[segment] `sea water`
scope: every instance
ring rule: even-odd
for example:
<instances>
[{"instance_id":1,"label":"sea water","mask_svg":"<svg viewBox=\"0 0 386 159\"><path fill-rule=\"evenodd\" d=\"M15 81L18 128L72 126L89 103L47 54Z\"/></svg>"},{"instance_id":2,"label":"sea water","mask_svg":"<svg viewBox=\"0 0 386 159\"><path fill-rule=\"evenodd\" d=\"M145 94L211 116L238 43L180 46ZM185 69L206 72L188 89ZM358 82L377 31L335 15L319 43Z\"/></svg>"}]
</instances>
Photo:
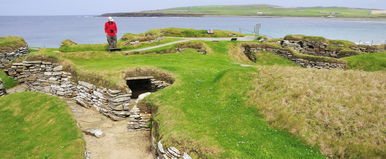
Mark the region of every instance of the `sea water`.
<instances>
[{"instance_id":1,"label":"sea water","mask_svg":"<svg viewBox=\"0 0 386 159\"><path fill-rule=\"evenodd\" d=\"M386 43L386 21L351 20L316 18L293 18L277 17L273 18L251 17L118 17L114 20L117 22L119 31L118 38L125 33L141 33L151 29L173 27L203 29L216 29L236 31L249 34L254 33L256 24L262 24L259 30L259 34L274 38L282 37L289 34L300 34L316 36L323 36L332 39L339 39L370 44L381 44ZM66 39L70 39L78 43L105 43L104 24L108 18L93 16L0 16L0 36L14 35L24 37L30 46L35 47L59 47L62 40Z\"/></svg>"}]
</instances>

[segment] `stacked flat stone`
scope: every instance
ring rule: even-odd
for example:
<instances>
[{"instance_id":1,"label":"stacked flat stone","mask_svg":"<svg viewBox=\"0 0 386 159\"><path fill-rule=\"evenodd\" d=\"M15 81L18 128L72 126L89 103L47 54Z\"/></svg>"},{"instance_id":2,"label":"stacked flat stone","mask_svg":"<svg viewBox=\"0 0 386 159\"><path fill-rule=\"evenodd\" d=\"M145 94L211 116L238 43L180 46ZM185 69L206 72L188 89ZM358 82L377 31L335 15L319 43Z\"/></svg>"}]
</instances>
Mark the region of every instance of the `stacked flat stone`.
<instances>
[{"instance_id":1,"label":"stacked flat stone","mask_svg":"<svg viewBox=\"0 0 386 159\"><path fill-rule=\"evenodd\" d=\"M30 91L34 91L46 93L48 94L61 96L70 97L74 96L74 90L75 90L74 86L70 80L72 77L70 73L63 71L63 67L57 64L49 62L35 61L24 61L21 63L13 63L11 67L7 71L8 75L9 75L20 82L26 83L29 87Z\"/></svg>"},{"instance_id":2,"label":"stacked flat stone","mask_svg":"<svg viewBox=\"0 0 386 159\"><path fill-rule=\"evenodd\" d=\"M0 77L0 96L2 96L6 95L6 91L2 80Z\"/></svg>"},{"instance_id":3,"label":"stacked flat stone","mask_svg":"<svg viewBox=\"0 0 386 159\"><path fill-rule=\"evenodd\" d=\"M14 59L24 56L26 56L29 52L28 47L21 47L12 52L0 52L0 69L4 69L7 64Z\"/></svg>"},{"instance_id":4,"label":"stacked flat stone","mask_svg":"<svg viewBox=\"0 0 386 159\"><path fill-rule=\"evenodd\" d=\"M71 81L71 73L63 71L63 67L55 63L39 61L24 61L20 63L13 63L11 67L6 70L8 75L22 83L26 83L30 91L34 91L41 92L53 95L62 96L75 99L79 104L87 108L93 108L114 120L118 120L129 115L128 106L130 102L131 93L126 93L116 90L108 90L105 88L99 88L89 83L81 81L75 83ZM122 107L122 109L118 109L118 107Z\"/></svg>"},{"instance_id":5,"label":"stacked flat stone","mask_svg":"<svg viewBox=\"0 0 386 159\"><path fill-rule=\"evenodd\" d=\"M129 119L130 119L128 123L128 127L129 131L140 130L150 131L150 127L151 115L152 114L140 113L140 109L136 106L135 106L130 110L130 114Z\"/></svg>"},{"instance_id":6,"label":"stacked flat stone","mask_svg":"<svg viewBox=\"0 0 386 159\"><path fill-rule=\"evenodd\" d=\"M164 148L164 147L160 140L157 144L156 149L156 151L157 159L193 159L187 153L183 153L176 148L174 147Z\"/></svg>"},{"instance_id":7,"label":"stacked flat stone","mask_svg":"<svg viewBox=\"0 0 386 159\"><path fill-rule=\"evenodd\" d=\"M151 79L151 83L152 87L153 90L157 90L165 88L171 85L171 84L164 81L153 79Z\"/></svg>"}]
</instances>

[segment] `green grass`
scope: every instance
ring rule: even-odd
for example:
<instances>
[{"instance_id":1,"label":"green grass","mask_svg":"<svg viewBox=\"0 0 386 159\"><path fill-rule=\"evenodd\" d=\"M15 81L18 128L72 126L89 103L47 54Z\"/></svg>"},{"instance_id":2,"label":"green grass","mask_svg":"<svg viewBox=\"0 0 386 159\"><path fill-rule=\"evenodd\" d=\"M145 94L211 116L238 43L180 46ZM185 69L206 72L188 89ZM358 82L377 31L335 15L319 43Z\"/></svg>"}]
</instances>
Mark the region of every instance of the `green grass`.
<instances>
[{"instance_id":1,"label":"green grass","mask_svg":"<svg viewBox=\"0 0 386 159\"><path fill-rule=\"evenodd\" d=\"M5 88L8 89L13 87L17 85L18 83L18 81L11 78L4 73L3 70L0 70L0 79L2 79L3 83Z\"/></svg>"},{"instance_id":2,"label":"green grass","mask_svg":"<svg viewBox=\"0 0 386 159\"><path fill-rule=\"evenodd\" d=\"M0 114L1 118L0 127L0 150L1 158L15 159L36 158L59 158L78 159L83 158L83 154L85 150L85 144L81 132L76 125L76 121L72 118L70 110L67 104L62 100L58 98L40 93L27 92L23 92L0 97Z\"/></svg>"},{"instance_id":3,"label":"green grass","mask_svg":"<svg viewBox=\"0 0 386 159\"><path fill-rule=\"evenodd\" d=\"M78 45L62 46L59 48L59 51L64 52L69 52L86 51L105 51L107 50L107 46L109 45L105 44L76 44Z\"/></svg>"},{"instance_id":4,"label":"green grass","mask_svg":"<svg viewBox=\"0 0 386 159\"><path fill-rule=\"evenodd\" d=\"M354 69L368 71L385 71L386 69L386 52L382 52L380 53L376 53L366 54L348 57L343 58L343 60L347 61L348 63L349 68Z\"/></svg>"},{"instance_id":5,"label":"green grass","mask_svg":"<svg viewBox=\"0 0 386 159\"><path fill-rule=\"evenodd\" d=\"M295 63L290 60L287 59L278 55L272 53L266 52L258 52L260 53L256 53L256 64L261 65L266 65L270 66L273 65L290 66L297 66L299 65Z\"/></svg>"},{"instance_id":6,"label":"green grass","mask_svg":"<svg viewBox=\"0 0 386 159\"><path fill-rule=\"evenodd\" d=\"M92 51L106 51L107 49L108 44L107 43L105 44L78 44L74 45L62 46L59 48L59 51L64 52L73 52ZM154 46L172 42L182 40L179 38L165 38L160 41L149 43L151 42L140 43L133 45L123 45L123 43L122 41L118 41L118 47L122 48L123 51L133 50L134 49L139 49Z\"/></svg>"},{"instance_id":7,"label":"green grass","mask_svg":"<svg viewBox=\"0 0 386 159\"><path fill-rule=\"evenodd\" d=\"M130 50L139 49L155 46L159 45L173 42L183 40L180 38L165 38L160 41L158 41L151 43L141 43L133 45L126 45L122 47L124 51L125 50Z\"/></svg>"},{"instance_id":8,"label":"green grass","mask_svg":"<svg viewBox=\"0 0 386 159\"><path fill-rule=\"evenodd\" d=\"M180 53L162 54L140 54L125 56L119 53L97 52L76 52L58 53L42 50L34 54L42 53L50 57L57 57L62 61L69 61L79 73L95 74L114 85L125 85L124 77L127 70L139 67L149 67L172 73L175 78L175 84L152 95L144 101L148 104L155 107L154 120L159 125L158 132L164 144L168 146L174 146L199 158L325 158L321 153L332 158L338 158L343 156L366 158L382 155L382 145L376 144L381 136L378 130L383 130L381 116L382 108L377 107L381 101L383 87L377 85L382 84L384 74L371 73L362 71L337 71L309 69L282 66L295 66L292 62L276 55L262 52L256 54L257 60L253 67L241 67L238 62L244 63L241 57L243 53L234 49L236 45L248 44L252 43L223 42L203 42L211 49L211 53L203 56L192 49L188 49ZM331 58L306 55L294 52L294 56L322 61L345 62L349 59L339 60ZM377 53L370 54L380 61L367 65L381 65L384 55ZM270 43L253 43L265 47L284 49L277 44ZM177 46L172 45L148 51L148 53L173 49ZM365 95L360 91L352 91L356 89L371 91L374 95L370 98ZM377 123L369 127L363 127L358 123ZM355 77L355 88L351 88L350 85L351 77ZM334 41L336 45L351 45L343 41ZM345 107L353 108L352 113L347 113ZM363 137L369 134L376 132L375 137ZM360 58L370 62L371 58ZM324 79L322 83L314 78ZM367 83L376 83L375 87ZM322 100L321 95L328 100ZM372 111L366 112L367 107ZM357 58L365 55L353 56ZM364 77L366 82L361 82ZM332 94L330 87L334 90ZM366 130L360 132L356 130ZM354 118L356 123L352 122Z\"/></svg>"},{"instance_id":9,"label":"green grass","mask_svg":"<svg viewBox=\"0 0 386 159\"><path fill-rule=\"evenodd\" d=\"M11 52L21 47L25 47L26 45L26 44L23 38L19 37L11 36L8 36L4 37L0 37L0 53L7 52Z\"/></svg>"},{"instance_id":10,"label":"green grass","mask_svg":"<svg viewBox=\"0 0 386 159\"><path fill-rule=\"evenodd\" d=\"M218 5L214 6L205 6L185 7L165 9L164 10L144 11L140 13L157 13L180 14L188 14L211 15L239 16L280 16L303 17L326 17L330 15L330 13L338 13L335 17L350 18L369 18L386 17L386 15L378 14L372 14L373 10L369 9L360 9L337 7L297 7L299 8L292 7L282 7L266 5L245 5L225 6Z\"/></svg>"},{"instance_id":11,"label":"green grass","mask_svg":"<svg viewBox=\"0 0 386 159\"><path fill-rule=\"evenodd\" d=\"M323 37L318 36L314 36L298 35L288 35L284 37L284 40L303 40L310 41L325 42L327 43L329 40Z\"/></svg>"},{"instance_id":12,"label":"green grass","mask_svg":"<svg viewBox=\"0 0 386 159\"><path fill-rule=\"evenodd\" d=\"M243 36L243 35L237 32L228 31L220 30L214 30L214 34L209 34L208 35L207 30L202 30L183 28L165 28L163 29L154 29L149 31L152 32L156 32L160 34L161 36L174 37L239 37Z\"/></svg>"},{"instance_id":13,"label":"green grass","mask_svg":"<svg viewBox=\"0 0 386 159\"><path fill-rule=\"evenodd\" d=\"M318 158L324 158L317 149L309 146L295 137L284 131L279 131L270 127L256 108L249 104L247 93L253 89L252 79L258 71L255 67L246 68L234 63L228 55L228 47L231 42L207 42L213 53L205 55L201 55L190 49L178 54L132 55L128 56L99 52L77 53L79 52L52 54L56 56L60 56L74 63L77 69L97 73L105 79L117 84L124 81L121 73L132 67L151 67L167 71L175 75L176 80L173 85L154 94L147 100L147 104L152 104L158 109L154 119L160 125L159 130L163 142L167 145L177 145L180 150L197 150L197 153L192 152L193 156L197 156L205 158Z\"/></svg>"}]
</instances>

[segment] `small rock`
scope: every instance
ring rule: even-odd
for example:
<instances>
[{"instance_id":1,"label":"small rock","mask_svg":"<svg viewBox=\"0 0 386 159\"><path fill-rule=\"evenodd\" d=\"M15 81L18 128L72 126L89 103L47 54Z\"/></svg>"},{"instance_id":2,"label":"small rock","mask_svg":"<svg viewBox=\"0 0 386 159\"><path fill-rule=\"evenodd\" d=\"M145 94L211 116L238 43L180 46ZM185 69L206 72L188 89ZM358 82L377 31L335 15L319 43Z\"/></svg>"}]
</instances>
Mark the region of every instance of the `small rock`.
<instances>
[{"instance_id":1,"label":"small rock","mask_svg":"<svg viewBox=\"0 0 386 159\"><path fill-rule=\"evenodd\" d=\"M91 159L91 152L87 151L85 151L84 155L84 159Z\"/></svg>"},{"instance_id":2,"label":"small rock","mask_svg":"<svg viewBox=\"0 0 386 159\"><path fill-rule=\"evenodd\" d=\"M170 147L169 149L168 147L168 152L174 156L176 157L180 157L180 153L181 154L179 150L178 149L174 147Z\"/></svg>"},{"instance_id":3,"label":"small rock","mask_svg":"<svg viewBox=\"0 0 386 159\"><path fill-rule=\"evenodd\" d=\"M90 108L90 107L86 102L79 98L75 98L76 102L80 105L86 108Z\"/></svg>"},{"instance_id":4,"label":"small rock","mask_svg":"<svg viewBox=\"0 0 386 159\"><path fill-rule=\"evenodd\" d=\"M94 85L83 81L79 81L78 84L85 87L89 89L93 89L94 87Z\"/></svg>"},{"instance_id":5,"label":"small rock","mask_svg":"<svg viewBox=\"0 0 386 159\"><path fill-rule=\"evenodd\" d=\"M52 72L44 72L44 75L47 76L51 76L52 74Z\"/></svg>"},{"instance_id":6,"label":"small rock","mask_svg":"<svg viewBox=\"0 0 386 159\"><path fill-rule=\"evenodd\" d=\"M110 90L109 88L108 93L113 94L117 94L121 92L120 90Z\"/></svg>"},{"instance_id":7,"label":"small rock","mask_svg":"<svg viewBox=\"0 0 386 159\"><path fill-rule=\"evenodd\" d=\"M160 140L157 144L158 150L163 154L165 154L166 153Z\"/></svg>"},{"instance_id":8,"label":"small rock","mask_svg":"<svg viewBox=\"0 0 386 159\"><path fill-rule=\"evenodd\" d=\"M147 92L139 95L137 101L136 99L136 103L137 103L142 100L146 97L150 95L151 93L152 92Z\"/></svg>"},{"instance_id":9,"label":"small rock","mask_svg":"<svg viewBox=\"0 0 386 159\"><path fill-rule=\"evenodd\" d=\"M122 105L120 105L115 107L114 106L113 110L120 111L124 110L124 106Z\"/></svg>"},{"instance_id":10,"label":"small rock","mask_svg":"<svg viewBox=\"0 0 386 159\"><path fill-rule=\"evenodd\" d=\"M103 131L99 129L85 129L87 130L83 130L83 131L85 134L94 136L98 138L105 136L104 135Z\"/></svg>"},{"instance_id":11,"label":"small rock","mask_svg":"<svg viewBox=\"0 0 386 159\"><path fill-rule=\"evenodd\" d=\"M191 159L193 158L186 153L185 152L182 156L182 159Z\"/></svg>"},{"instance_id":12,"label":"small rock","mask_svg":"<svg viewBox=\"0 0 386 159\"><path fill-rule=\"evenodd\" d=\"M54 67L53 70L54 71L56 72L61 71L63 70L63 66L56 66L58 67Z\"/></svg>"}]
</instances>

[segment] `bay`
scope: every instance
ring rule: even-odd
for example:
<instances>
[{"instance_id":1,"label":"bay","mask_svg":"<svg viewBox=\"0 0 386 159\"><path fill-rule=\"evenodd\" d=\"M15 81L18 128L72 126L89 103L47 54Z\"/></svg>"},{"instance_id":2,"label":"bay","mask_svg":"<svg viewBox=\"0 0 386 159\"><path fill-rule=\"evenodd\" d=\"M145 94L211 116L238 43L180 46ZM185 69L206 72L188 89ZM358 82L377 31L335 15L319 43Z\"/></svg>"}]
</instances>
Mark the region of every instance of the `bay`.
<instances>
[{"instance_id":1,"label":"bay","mask_svg":"<svg viewBox=\"0 0 386 159\"><path fill-rule=\"evenodd\" d=\"M290 34L300 34L326 37L332 39L338 39L371 44L382 44L386 43L386 21L350 20L318 18L296 18L276 17L272 18L264 17L116 17L115 20L118 24L119 33L117 37L121 37L125 33L141 33L151 29L171 27L203 29L216 29L236 31L240 31L243 33L252 33L256 24L261 24L260 34L273 38L278 38ZM0 36L4 36L11 35L24 37L30 46L35 47L59 47L62 40L66 39L70 39L78 43L106 43L106 38L103 29L104 24L107 18L106 17L86 16L0 16Z\"/></svg>"}]
</instances>

